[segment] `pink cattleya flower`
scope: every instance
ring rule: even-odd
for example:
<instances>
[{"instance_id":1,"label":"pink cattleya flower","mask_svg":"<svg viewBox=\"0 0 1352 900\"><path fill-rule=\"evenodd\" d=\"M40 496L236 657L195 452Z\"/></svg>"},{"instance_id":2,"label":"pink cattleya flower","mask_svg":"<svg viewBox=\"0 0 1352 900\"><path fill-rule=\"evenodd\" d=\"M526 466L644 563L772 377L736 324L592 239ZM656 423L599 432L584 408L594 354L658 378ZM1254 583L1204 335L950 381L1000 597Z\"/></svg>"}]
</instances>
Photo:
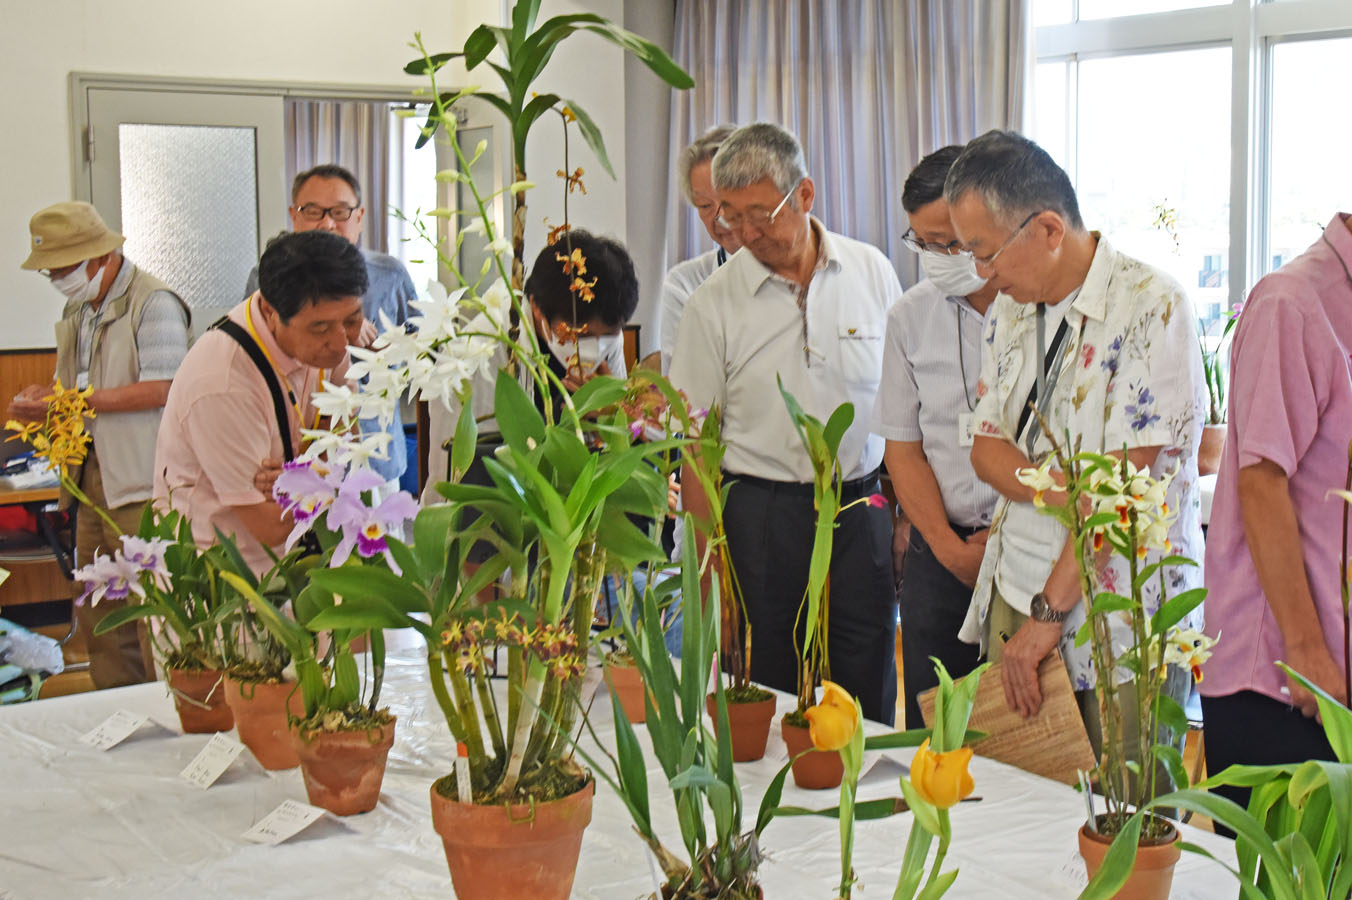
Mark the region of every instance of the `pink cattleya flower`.
<instances>
[{"instance_id":1,"label":"pink cattleya flower","mask_svg":"<svg viewBox=\"0 0 1352 900\"><path fill-rule=\"evenodd\" d=\"M296 524L285 543L286 550L290 550L304 533L309 530L314 520L335 501L342 474L317 461L292 461L285 464L274 485L273 495L282 507L283 514L290 515Z\"/></svg>"},{"instance_id":2,"label":"pink cattleya flower","mask_svg":"<svg viewBox=\"0 0 1352 900\"><path fill-rule=\"evenodd\" d=\"M120 552L114 558L104 554L96 554L94 560L74 573L75 580L85 583L86 588L76 602L81 603L88 599L91 607L96 607L100 601L106 597L116 600L124 599L133 592L144 599L145 591L140 582L141 569L136 563L123 558Z\"/></svg>"},{"instance_id":3,"label":"pink cattleya flower","mask_svg":"<svg viewBox=\"0 0 1352 900\"><path fill-rule=\"evenodd\" d=\"M392 571L400 575L402 571L390 553L385 538L392 529L400 527L418 513L417 502L406 491L398 491L374 507L368 506L362 497L364 493L385 483L380 476L369 469L359 468L351 472L338 487L337 495L328 511L328 525L335 530L341 530L342 537L333 554L330 565L336 567L344 564L354 548L366 559L380 553L384 556Z\"/></svg>"}]
</instances>

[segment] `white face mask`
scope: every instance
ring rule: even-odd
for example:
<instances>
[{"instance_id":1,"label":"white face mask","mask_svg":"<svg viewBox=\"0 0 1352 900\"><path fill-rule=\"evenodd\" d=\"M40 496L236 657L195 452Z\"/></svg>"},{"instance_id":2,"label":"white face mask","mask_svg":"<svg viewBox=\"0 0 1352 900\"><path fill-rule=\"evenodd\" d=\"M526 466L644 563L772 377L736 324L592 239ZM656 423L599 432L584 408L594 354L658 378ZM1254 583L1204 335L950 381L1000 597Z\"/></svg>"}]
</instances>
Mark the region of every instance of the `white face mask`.
<instances>
[{"instance_id":1,"label":"white face mask","mask_svg":"<svg viewBox=\"0 0 1352 900\"><path fill-rule=\"evenodd\" d=\"M103 270L101 266L92 278L86 274L87 261L80 263L74 270L59 278L51 280L51 285L64 295L72 302L81 303L91 300L97 295L101 286Z\"/></svg>"},{"instance_id":2,"label":"white face mask","mask_svg":"<svg viewBox=\"0 0 1352 900\"><path fill-rule=\"evenodd\" d=\"M546 334L545 341L553 356L567 369L574 364L578 365L584 373L594 371L602 361L615 358L621 347L622 335L617 334L592 337L579 335L576 341L561 342L551 331Z\"/></svg>"},{"instance_id":3,"label":"white face mask","mask_svg":"<svg viewBox=\"0 0 1352 900\"><path fill-rule=\"evenodd\" d=\"M922 268L926 276L947 296L964 297L980 289L986 284L986 280L977 274L974 260L969 256L958 254L953 255L927 250L920 252Z\"/></svg>"}]
</instances>

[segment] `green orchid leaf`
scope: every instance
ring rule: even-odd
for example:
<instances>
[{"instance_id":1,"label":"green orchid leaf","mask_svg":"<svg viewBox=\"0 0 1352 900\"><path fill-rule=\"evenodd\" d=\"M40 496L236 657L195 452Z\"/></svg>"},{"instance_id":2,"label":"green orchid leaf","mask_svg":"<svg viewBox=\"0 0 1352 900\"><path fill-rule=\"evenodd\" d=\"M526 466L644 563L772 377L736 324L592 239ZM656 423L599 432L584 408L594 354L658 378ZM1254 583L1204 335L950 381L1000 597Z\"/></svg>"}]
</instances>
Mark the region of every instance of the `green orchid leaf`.
<instances>
[{"instance_id":1,"label":"green orchid leaf","mask_svg":"<svg viewBox=\"0 0 1352 900\"><path fill-rule=\"evenodd\" d=\"M1206 588L1199 587L1185 591L1169 599L1155 612L1150 621L1150 631L1154 634L1165 634L1186 617L1203 602L1208 592Z\"/></svg>"},{"instance_id":2,"label":"green orchid leaf","mask_svg":"<svg viewBox=\"0 0 1352 900\"><path fill-rule=\"evenodd\" d=\"M566 100L566 106L576 117L580 132L588 146L604 169L612 178L616 177L605 147L603 135L591 116L573 100Z\"/></svg>"}]
</instances>

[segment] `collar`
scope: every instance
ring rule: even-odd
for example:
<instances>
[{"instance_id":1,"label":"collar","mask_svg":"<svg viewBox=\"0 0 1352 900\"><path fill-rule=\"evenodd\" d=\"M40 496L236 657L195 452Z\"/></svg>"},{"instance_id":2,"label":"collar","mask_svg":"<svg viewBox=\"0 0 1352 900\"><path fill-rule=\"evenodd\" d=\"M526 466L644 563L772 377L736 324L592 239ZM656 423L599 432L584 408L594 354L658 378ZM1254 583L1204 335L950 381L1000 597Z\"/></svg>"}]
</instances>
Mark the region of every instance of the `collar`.
<instances>
[{"instance_id":1,"label":"collar","mask_svg":"<svg viewBox=\"0 0 1352 900\"><path fill-rule=\"evenodd\" d=\"M1095 253L1084 281L1075 290L1075 295L1066 311L1067 318L1075 314L1085 318L1101 322L1106 320L1108 287L1112 276L1118 254L1108 241L1097 230L1092 233L1097 240ZM1017 304L1018 310L1015 322L1030 323L1034 318L1038 304L1030 303Z\"/></svg>"},{"instance_id":2,"label":"collar","mask_svg":"<svg viewBox=\"0 0 1352 900\"><path fill-rule=\"evenodd\" d=\"M1329 247L1341 260L1345 267L1352 273L1352 217L1345 213L1340 212L1335 214L1324 232L1324 238Z\"/></svg>"},{"instance_id":3,"label":"collar","mask_svg":"<svg viewBox=\"0 0 1352 900\"><path fill-rule=\"evenodd\" d=\"M787 280L777 275L757 259L746 247L729 258L730 267L740 275L746 295L753 295L769 280L787 284ZM833 267L838 271L842 265L838 249L832 235L815 216L809 215L810 226L818 239L818 254L813 274Z\"/></svg>"},{"instance_id":4,"label":"collar","mask_svg":"<svg viewBox=\"0 0 1352 900\"><path fill-rule=\"evenodd\" d=\"M287 354L282 350L265 322L258 305L261 294L256 290L246 303L245 314L246 319L245 328L256 334L261 345L282 376L288 377L305 367L305 365Z\"/></svg>"}]
</instances>

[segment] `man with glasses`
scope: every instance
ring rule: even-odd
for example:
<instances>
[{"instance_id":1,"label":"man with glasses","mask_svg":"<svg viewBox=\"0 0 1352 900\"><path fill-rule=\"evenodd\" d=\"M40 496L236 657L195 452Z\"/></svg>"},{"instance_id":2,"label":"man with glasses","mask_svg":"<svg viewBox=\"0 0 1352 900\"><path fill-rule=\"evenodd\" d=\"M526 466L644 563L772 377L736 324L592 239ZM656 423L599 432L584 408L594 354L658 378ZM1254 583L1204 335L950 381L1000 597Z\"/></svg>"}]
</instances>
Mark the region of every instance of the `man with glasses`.
<instances>
[{"instance_id":1,"label":"man with glasses","mask_svg":"<svg viewBox=\"0 0 1352 900\"><path fill-rule=\"evenodd\" d=\"M293 182L289 214L294 232L321 230L340 235L354 245L359 245L365 211L361 201L361 187L354 175L343 166L322 163L297 175ZM417 295L408 272L396 258L378 251L362 248L361 253L366 263L369 287L362 299L363 310L367 321L362 330L362 346L373 340L383 312L393 324L402 325L409 316L408 305ZM396 483L407 468L407 453L402 422L397 416L387 427L374 420L362 420L361 427L365 434L385 430L390 436L385 459L372 458L372 467L388 481ZM258 270L256 266L249 275L244 296L251 296L258 288Z\"/></svg>"},{"instance_id":2,"label":"man with glasses","mask_svg":"<svg viewBox=\"0 0 1352 900\"><path fill-rule=\"evenodd\" d=\"M939 682L931 658L938 658L955 679L978 665L978 648L958 638L971 598L998 493L976 476L969 457L982 353L983 321L996 293L976 271L970 255L961 252L943 193L945 178L963 147L947 146L922 159L906 179L901 197L910 225L902 241L919 255L925 278L904 293L887 318L882 383L873 412L872 430L887 440L884 457L898 501L912 526L899 598L903 654L906 727L920 727L922 720L917 695Z\"/></svg>"},{"instance_id":3,"label":"man with glasses","mask_svg":"<svg viewBox=\"0 0 1352 900\"><path fill-rule=\"evenodd\" d=\"M72 474L92 503L105 510L118 528L113 528L91 510L72 504L76 514L76 563L81 566L92 562L96 551L108 555L121 548L119 534L137 532L145 502L151 497L155 440L172 380L188 349L190 312L180 297L164 283L122 255L123 236L109 229L93 205L66 201L38 212L30 221L31 251L21 268L40 271L66 299L62 319L56 324L57 378L66 388L94 389L87 402L96 415L86 423L92 439L83 467ZM75 614L88 646L91 679L99 689L142 682L155 677L144 626L130 624L95 637L92 626L110 610L126 602L105 598L96 612L82 605ZM8 412L14 418L40 421L46 417L48 387L33 384L16 397Z\"/></svg>"},{"instance_id":4,"label":"man with glasses","mask_svg":"<svg viewBox=\"0 0 1352 900\"><path fill-rule=\"evenodd\" d=\"M733 125L720 125L708 130L684 151L679 159L677 179L684 196L695 209L706 230L717 246L712 250L678 264L668 271L662 288L660 331L661 368L664 373L669 372L684 309L691 293L733 254L741 248L741 242L735 233L718 222L718 199L712 184L712 160L722 142L734 132Z\"/></svg>"},{"instance_id":5,"label":"man with glasses","mask_svg":"<svg viewBox=\"0 0 1352 900\"><path fill-rule=\"evenodd\" d=\"M869 433L868 420L880 383L886 314L902 292L891 263L875 248L827 231L811 214L815 193L797 138L777 126L760 122L732 133L713 158L712 173L721 222L744 246L693 293L684 313L670 375L694 405L722 410L723 465L729 489L724 514L729 548L753 632L752 679L791 693L798 685L795 622L806 585L814 530L813 469L777 387L777 377L808 413L824 421L842 402L851 401L856 413L839 446L844 504L878 493L883 440ZM860 698L865 716L890 724L895 717L895 595L891 567L891 512L861 502L838 517L831 568L829 654L831 677ZM707 516L707 501L689 472L682 480L682 499L697 518Z\"/></svg>"},{"instance_id":6,"label":"man with glasses","mask_svg":"<svg viewBox=\"0 0 1352 900\"><path fill-rule=\"evenodd\" d=\"M1052 451L1052 437L1063 447L1120 455L1158 475L1176 471L1167 493L1168 508L1178 514L1168 532L1175 553L1200 560L1202 551L1196 452L1201 433L1204 387L1192 305L1180 286L1165 273L1115 250L1103 236L1085 229L1069 178L1043 149L1017 133L993 131L969 143L948 174L944 191L958 237L971 254L978 273L1000 292L988 313L971 460L977 474L1001 493L963 635L1003 664L1003 686L1008 706L1026 717L1038 713L1042 700L1037 674L1038 662L1060 646L1095 751L1100 745L1099 709L1092 690L1095 676L1088 645L1076 647L1074 637L1086 615L1076 565L1065 528L1035 508L1033 490L1016 480L1017 470L1041 463ZM1169 597L1201 584L1201 570L1188 565L1163 568ZM1116 557L1098 574L1102 589L1127 592L1130 578L1125 562ZM1165 689L1180 703L1186 698L1189 678L1185 675L1169 679ZM1160 582L1152 578L1144 588L1148 615L1160 605ZM1186 623L1200 628L1200 608ZM1122 703L1135 703L1125 685Z\"/></svg>"}]
</instances>

